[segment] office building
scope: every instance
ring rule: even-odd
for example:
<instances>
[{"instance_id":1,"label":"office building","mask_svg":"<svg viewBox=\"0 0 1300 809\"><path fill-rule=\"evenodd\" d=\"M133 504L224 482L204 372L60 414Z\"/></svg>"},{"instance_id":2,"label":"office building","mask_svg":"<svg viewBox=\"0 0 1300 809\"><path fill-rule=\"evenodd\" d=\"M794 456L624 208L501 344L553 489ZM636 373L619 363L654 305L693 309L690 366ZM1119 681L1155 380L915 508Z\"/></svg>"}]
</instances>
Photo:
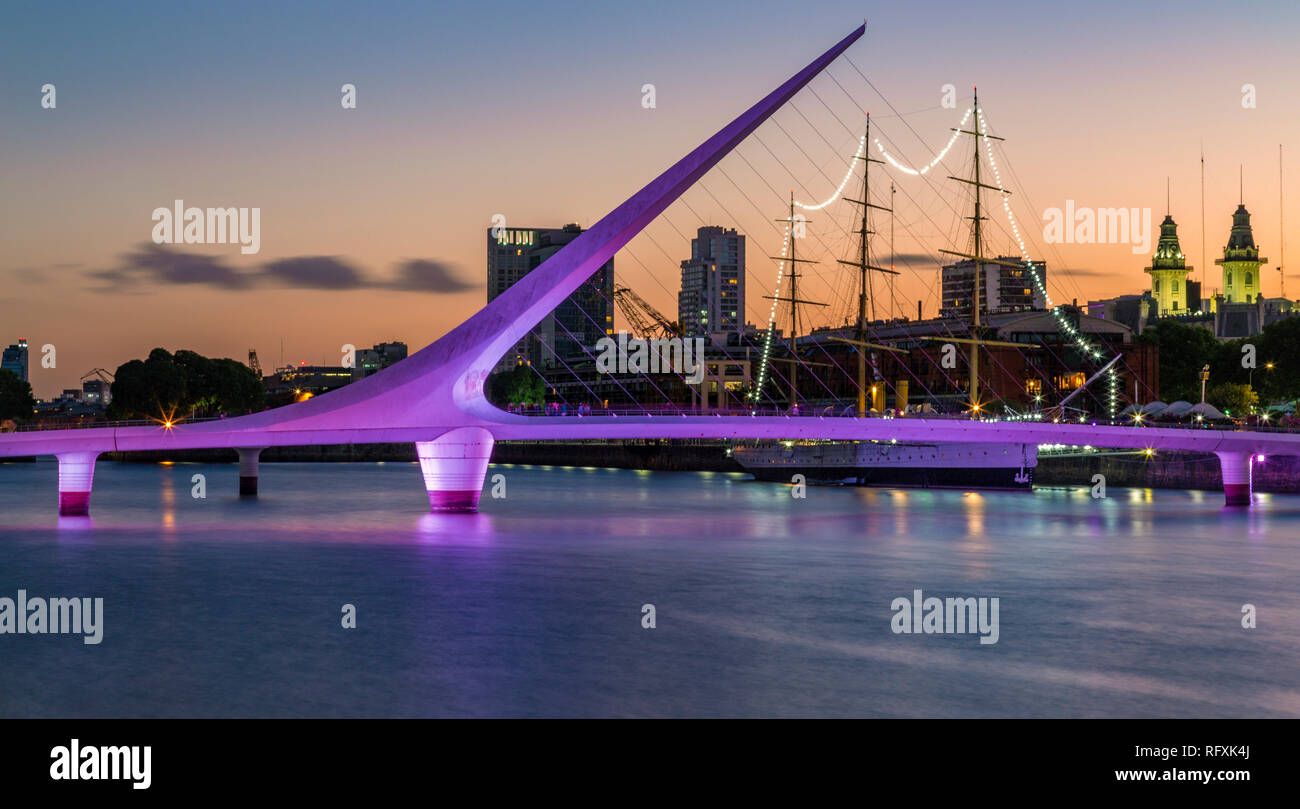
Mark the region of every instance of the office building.
<instances>
[{"instance_id":1,"label":"office building","mask_svg":"<svg viewBox=\"0 0 1300 809\"><path fill-rule=\"evenodd\" d=\"M1044 291L1046 282L1046 264L1042 261L1033 262L1033 270L1040 281L1036 283L1025 266L1006 266L1010 264L1023 265L1022 258L1014 256L1000 256L995 260L1002 263L987 263L983 265L980 313L1043 310L1047 308ZM965 259L954 264L942 267L942 297L940 309L940 317L970 319L975 291L975 263L973 259Z\"/></svg>"},{"instance_id":2,"label":"office building","mask_svg":"<svg viewBox=\"0 0 1300 809\"><path fill-rule=\"evenodd\" d=\"M542 368L561 368L588 361L599 339L614 333L614 261L612 257L539 324L502 359L497 369L502 371L526 362ZM487 299L489 303L581 234L583 230L578 224L568 224L561 228L490 228L487 232Z\"/></svg>"},{"instance_id":3,"label":"office building","mask_svg":"<svg viewBox=\"0 0 1300 809\"><path fill-rule=\"evenodd\" d=\"M406 344L399 341L378 343L368 349L359 349L355 351L354 377L358 379L371 375L407 357L408 351Z\"/></svg>"},{"instance_id":4,"label":"office building","mask_svg":"<svg viewBox=\"0 0 1300 809\"><path fill-rule=\"evenodd\" d=\"M16 375L25 382L29 381L28 346L25 338L20 338L17 344L9 345L3 352L2 359L0 359L0 369L10 371Z\"/></svg>"},{"instance_id":5,"label":"office building","mask_svg":"<svg viewBox=\"0 0 1300 809\"><path fill-rule=\"evenodd\" d=\"M81 400L85 403L105 408L112 400L110 383L102 379L89 379L82 382L82 393Z\"/></svg>"},{"instance_id":6,"label":"office building","mask_svg":"<svg viewBox=\"0 0 1300 809\"><path fill-rule=\"evenodd\" d=\"M681 286L678 298L678 319L683 337L703 336L726 333L740 333L744 329L745 306L745 237L735 230L714 226L698 228L696 239L691 239L691 257L681 262Z\"/></svg>"}]
</instances>

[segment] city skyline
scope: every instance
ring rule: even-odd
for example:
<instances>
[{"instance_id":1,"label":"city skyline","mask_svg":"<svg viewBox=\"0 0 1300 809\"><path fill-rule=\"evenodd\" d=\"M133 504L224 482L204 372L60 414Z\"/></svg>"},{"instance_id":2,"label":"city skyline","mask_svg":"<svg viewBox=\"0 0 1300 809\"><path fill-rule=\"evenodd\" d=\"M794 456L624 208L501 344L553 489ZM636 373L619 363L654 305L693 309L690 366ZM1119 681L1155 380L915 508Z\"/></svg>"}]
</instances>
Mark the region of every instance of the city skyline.
<instances>
[{"instance_id":1,"label":"city skyline","mask_svg":"<svg viewBox=\"0 0 1300 809\"><path fill-rule=\"evenodd\" d=\"M255 347L268 366L300 360L332 362L340 346L401 338L415 348L432 341L483 301L482 234L494 215L537 226L589 225L645 178L637 162L663 166L684 146L755 99L763 87L858 11L845 5L808 12L794 32L722 7L697 12L729 23L736 38L701 49L707 35L687 28L668 36L622 9L553 16L521 9L499 32L503 51L476 57L452 40L483 21L444 13L419 34L444 46L425 53L415 32L402 33L386 59L356 53L308 78L285 55L318 67L332 45L346 54L347 29L325 5L306 25L321 35L311 46L286 35L282 55L234 71L229 54L203 42L183 56L163 34L171 17L199 12L160 9L147 27L86 11L77 23L37 22L16 11L7 27L3 108L14 134L0 165L11 185L3 213L4 345L21 338L60 349L56 369L31 368L34 391L44 398L70 387L90 368L110 367L160 346L240 359ZM1300 65L1280 33L1214 26L1213 6L1158 5L1143 15L1154 27L1113 31L1118 3L1090 6L1070 44L1041 45L1017 3L993 6L985 20L955 10L916 22L880 8L854 54L800 97L617 256L619 278L664 312L675 311L680 261L699 225L735 227L751 241L745 320L765 327L775 268L758 259L781 248L769 222L783 214L778 197L793 185L801 199L825 199L849 162L865 108L889 149L910 165L928 163L955 124L976 81L993 130L1007 139L1015 211L1037 254L1053 265L1048 289L1057 303L1142 291L1152 249L1135 256L1128 245L1042 244L1042 211L1072 200L1082 206L1151 208L1157 223L1164 212L1166 176L1184 251L1210 296L1239 195L1239 165L1257 242L1273 262L1263 269L1263 295L1278 295L1277 159L1295 92L1282 79ZM936 250L951 246L958 229L947 224L963 201L887 168L898 183L896 252L911 268L899 278L897 314L912 316L919 298L929 317L938 309ZM262 209L262 252L247 257L234 245L159 247L149 244L152 211L177 199L199 206L248 206ZM953 53L920 59L902 43L967 37L969 28L1020 44L1003 55L988 50L975 67ZM852 210L821 210L822 260L841 257L840 227ZM519 77L544 101L525 105L527 127L514 127ZM1205 261L1200 250L1200 148L1206 153ZM384 12L374 24L428 22L419 9ZM835 301L837 278L809 276L810 292ZM1157 33L1181 38L1179 48L1147 52ZM270 19L247 44L289 33ZM1195 55L1206 49L1233 54L1232 69ZM339 87L357 86L357 109L340 108ZM57 86L57 108L42 110L40 87ZM592 72L590 61L620 53L616 69ZM955 110L939 106L944 84L958 87ZM1005 253L1011 240L994 228L987 247ZM1257 107L1242 108L1242 84L1257 87ZM105 132L127 145L106 153L96 147ZM147 63L126 57L132 47L163 54ZM656 106L642 107L644 84L655 83ZM581 41L583 58L554 58ZM1104 44L1115 57L1097 62L1095 48ZM710 74L707 93L691 76ZM856 71L885 93L892 110Z\"/></svg>"}]
</instances>

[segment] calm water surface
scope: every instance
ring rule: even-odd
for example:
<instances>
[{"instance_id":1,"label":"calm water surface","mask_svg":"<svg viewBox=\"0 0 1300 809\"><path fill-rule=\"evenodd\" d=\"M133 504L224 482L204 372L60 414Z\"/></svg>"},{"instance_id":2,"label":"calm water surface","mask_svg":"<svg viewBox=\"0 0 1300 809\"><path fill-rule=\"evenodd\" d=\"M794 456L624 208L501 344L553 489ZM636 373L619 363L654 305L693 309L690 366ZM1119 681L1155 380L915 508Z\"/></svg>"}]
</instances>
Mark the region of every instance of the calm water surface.
<instances>
[{"instance_id":1,"label":"calm water surface","mask_svg":"<svg viewBox=\"0 0 1300 809\"><path fill-rule=\"evenodd\" d=\"M789 489L732 475L494 466L506 479L506 499L485 499L478 515L432 515L414 464L263 464L259 501L237 499L235 465L98 465L90 520L57 518L55 463L0 464L0 595L99 596L105 599L105 639L95 647L74 636L0 635L0 716L37 716L1298 716L1300 707L1300 497L1259 495L1251 511L1225 511L1218 493L1113 489L1105 500L1062 488L1012 493L812 487L804 500L791 499ZM928 595L1000 597L1000 641L980 646L976 636L894 635L889 604L918 587ZM641 605L656 605L657 629L641 628ZM1258 608L1258 629L1241 628L1244 603ZM339 626L344 603L356 605L358 628ZM208 499L190 497L194 474L206 475Z\"/></svg>"}]
</instances>

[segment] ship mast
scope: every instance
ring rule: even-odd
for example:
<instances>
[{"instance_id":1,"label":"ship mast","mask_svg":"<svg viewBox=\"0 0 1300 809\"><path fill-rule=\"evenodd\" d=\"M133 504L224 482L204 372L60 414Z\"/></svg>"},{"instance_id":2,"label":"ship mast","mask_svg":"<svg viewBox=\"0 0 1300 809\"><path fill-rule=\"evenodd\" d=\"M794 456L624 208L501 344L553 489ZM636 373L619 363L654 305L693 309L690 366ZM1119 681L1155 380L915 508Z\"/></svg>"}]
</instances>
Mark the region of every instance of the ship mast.
<instances>
[{"instance_id":1,"label":"ship mast","mask_svg":"<svg viewBox=\"0 0 1300 809\"><path fill-rule=\"evenodd\" d=\"M973 321L972 340L979 340L981 323L980 312L983 299L982 224L980 170L981 166L978 135L976 136L973 161L974 173L974 211L973 222L975 265L974 289L972 307ZM980 408L978 363L979 359L979 344L973 341L970 346L970 374L969 391L972 410L977 412ZM973 104L975 120L974 130L977 134L980 130L980 111L976 89Z\"/></svg>"},{"instance_id":2,"label":"ship mast","mask_svg":"<svg viewBox=\"0 0 1300 809\"><path fill-rule=\"evenodd\" d=\"M876 233L869 228L869 211L873 209L892 212L892 207L879 206L870 202L869 185L869 164L884 162L866 156L867 145L870 141L870 118L868 113L862 151L865 153L856 158L863 161L863 199L859 200L844 196L844 200L862 206L862 215L860 220L857 261L838 260L837 263L858 268L859 272L858 310L855 328L855 339L832 337L835 341L854 345L857 353L857 415L864 416L868 410L867 397L867 361L865 349L878 349L903 354L908 352L889 346L867 342L867 307L869 301L874 318L874 298L870 293L870 270L893 276L899 274L891 268L886 268L869 264L869 236ZM893 190L891 182L891 204Z\"/></svg>"},{"instance_id":3,"label":"ship mast","mask_svg":"<svg viewBox=\"0 0 1300 809\"><path fill-rule=\"evenodd\" d=\"M863 145L863 155L856 158L863 161L862 185L863 192L861 200L844 197L846 201L863 206L858 233L858 258L857 262L845 261L837 262L859 269L859 281L858 310L855 331L855 341L857 357L857 413L864 416L868 408L866 400L867 393L867 361L865 349L875 347L866 342L868 317L867 312L869 298L874 320L874 298L869 294L870 278L869 272L874 271L892 275L898 274L893 270L869 264L869 237L875 233L869 226L869 213L871 209L892 212L892 208L876 205L870 202L869 183L869 168L871 163L883 164L883 161L866 156L866 144L870 143L870 117L868 112Z\"/></svg>"},{"instance_id":4,"label":"ship mast","mask_svg":"<svg viewBox=\"0 0 1300 809\"><path fill-rule=\"evenodd\" d=\"M945 250L939 252L971 260L974 264L972 311L972 331L970 339L948 338L949 342L962 342L970 345L969 360L970 376L968 385L971 411L978 414L981 409L979 382L979 349L981 345L1012 345L1002 342L982 339L981 305L984 298L983 287L984 265L995 264L1022 270L1024 265L984 257L982 249L982 222L987 218L982 215L982 188L1005 194L1011 193L996 186L982 183L979 139L1004 140L982 131L981 114L976 87L973 105L975 122L973 130L953 129L959 133L976 137L973 153L973 179L948 176L952 180L974 186L974 216L968 217L973 223L974 255Z\"/></svg>"},{"instance_id":5,"label":"ship mast","mask_svg":"<svg viewBox=\"0 0 1300 809\"><path fill-rule=\"evenodd\" d=\"M799 362L797 351L797 340L799 325L799 304L825 306L824 303L802 300L798 298L797 282L800 274L797 270L800 263L820 263L814 260L800 259L796 257L796 243L800 230L809 220L801 217L796 220L794 194L791 190L788 219L775 221L788 223L790 232L788 257L770 257L775 261L791 263L788 274L790 294L788 298L777 296L764 296L766 299L789 302L791 307L791 328L790 343L791 357L788 361L791 367L789 378L789 402L791 406L797 405L797 374Z\"/></svg>"}]
</instances>

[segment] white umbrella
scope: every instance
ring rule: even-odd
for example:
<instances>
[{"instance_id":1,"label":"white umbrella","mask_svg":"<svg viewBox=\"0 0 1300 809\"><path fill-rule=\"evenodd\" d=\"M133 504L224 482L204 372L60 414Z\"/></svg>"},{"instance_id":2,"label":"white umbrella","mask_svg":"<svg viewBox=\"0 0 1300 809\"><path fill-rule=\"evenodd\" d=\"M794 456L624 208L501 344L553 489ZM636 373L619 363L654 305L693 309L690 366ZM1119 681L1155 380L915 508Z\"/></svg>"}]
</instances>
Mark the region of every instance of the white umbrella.
<instances>
[{"instance_id":1,"label":"white umbrella","mask_svg":"<svg viewBox=\"0 0 1300 809\"><path fill-rule=\"evenodd\" d=\"M1221 420L1227 418L1224 414L1212 405L1206 402L1202 402L1195 405L1191 408L1190 414L1194 415L1198 415L1207 420Z\"/></svg>"},{"instance_id":2,"label":"white umbrella","mask_svg":"<svg viewBox=\"0 0 1300 809\"><path fill-rule=\"evenodd\" d=\"M1143 407L1141 411L1143 416L1150 417L1154 417L1158 416L1164 412L1168 405L1158 400L1157 401L1149 403Z\"/></svg>"}]
</instances>

